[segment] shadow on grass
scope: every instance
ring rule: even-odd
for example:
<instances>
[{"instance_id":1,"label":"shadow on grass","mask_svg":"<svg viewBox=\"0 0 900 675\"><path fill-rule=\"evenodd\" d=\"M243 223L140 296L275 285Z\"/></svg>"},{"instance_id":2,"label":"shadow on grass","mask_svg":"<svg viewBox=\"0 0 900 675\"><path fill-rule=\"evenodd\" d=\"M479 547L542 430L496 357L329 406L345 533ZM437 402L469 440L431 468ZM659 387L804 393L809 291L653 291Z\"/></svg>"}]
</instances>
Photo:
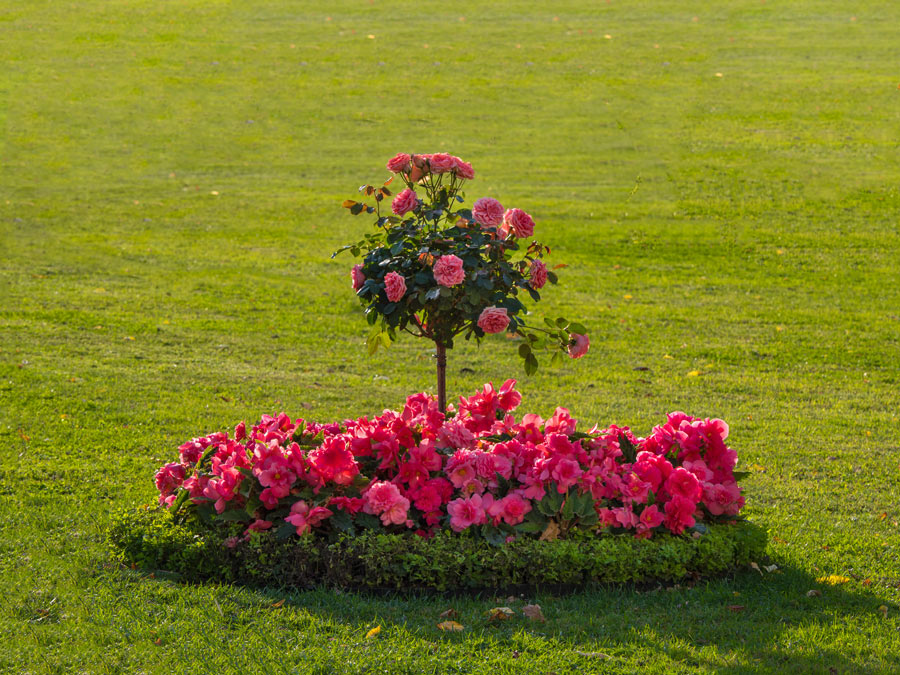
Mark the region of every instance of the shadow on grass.
<instances>
[{"instance_id":1,"label":"shadow on grass","mask_svg":"<svg viewBox=\"0 0 900 675\"><path fill-rule=\"evenodd\" d=\"M395 633L437 651L446 648L476 654L484 648L513 660L531 653L567 654L574 660L566 665L585 664L601 672L670 666L689 669L710 669L726 673L762 671L882 673L900 666L895 654L874 654L862 630L867 621L882 621L876 609L889 601L878 597L877 589L854 590L851 586L823 584L804 570L785 568L771 572L741 571L726 577L679 584L594 586L564 596L541 590L522 595L505 588L493 593L429 594L351 592L322 589L305 591L274 587L260 588L231 587L251 603L282 607L310 615L323 626L336 623L359 636L359 649L366 649L364 634L378 623L385 635ZM462 633L441 632L437 627L443 612L454 609L452 618L465 626ZM547 622L530 621L521 612L526 604L539 604ZM489 620L489 609L508 605L515 616L502 622Z\"/></svg>"}]
</instances>

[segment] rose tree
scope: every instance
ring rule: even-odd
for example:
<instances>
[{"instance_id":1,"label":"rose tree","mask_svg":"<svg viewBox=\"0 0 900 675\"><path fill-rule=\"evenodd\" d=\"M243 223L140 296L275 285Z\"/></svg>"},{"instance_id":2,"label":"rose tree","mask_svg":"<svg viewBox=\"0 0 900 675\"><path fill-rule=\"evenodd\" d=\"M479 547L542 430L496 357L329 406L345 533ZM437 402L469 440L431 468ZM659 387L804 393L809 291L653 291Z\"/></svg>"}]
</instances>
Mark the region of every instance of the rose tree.
<instances>
[{"instance_id":1,"label":"rose tree","mask_svg":"<svg viewBox=\"0 0 900 675\"><path fill-rule=\"evenodd\" d=\"M536 350L554 348L554 363L564 354L580 359L590 348L585 326L562 318L545 321L545 328L525 324L526 307L519 298L522 293L537 302L545 282L557 283L557 276L542 260L551 249L531 239L535 226L532 217L520 208L505 209L498 200L486 197L476 200L470 209L460 207L465 202L460 188L475 175L472 165L446 153L410 155L401 152L387 163L387 169L400 178L406 187L394 196L389 188L394 176L379 187L364 185L358 189L370 202L347 200L342 204L354 215L374 213L376 231L342 248L364 259L351 270L352 285L364 307L368 322L373 328L367 342L370 354L396 340L400 330L433 341L436 347L438 400L441 411L446 410L446 352L459 334L480 341L486 334L508 332L523 338L518 347L527 375L538 369ZM384 206L385 200L390 199L390 214Z\"/></svg>"}]
</instances>

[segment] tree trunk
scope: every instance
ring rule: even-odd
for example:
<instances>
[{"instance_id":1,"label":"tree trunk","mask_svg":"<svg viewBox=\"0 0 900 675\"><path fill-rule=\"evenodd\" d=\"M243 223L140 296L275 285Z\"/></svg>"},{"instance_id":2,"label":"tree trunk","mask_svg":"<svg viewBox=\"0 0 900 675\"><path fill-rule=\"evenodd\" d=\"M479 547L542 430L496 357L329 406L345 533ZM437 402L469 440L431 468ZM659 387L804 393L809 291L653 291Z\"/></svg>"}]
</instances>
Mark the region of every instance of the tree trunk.
<instances>
[{"instance_id":1,"label":"tree trunk","mask_svg":"<svg viewBox=\"0 0 900 675\"><path fill-rule=\"evenodd\" d=\"M441 343L436 341L437 383L437 391L439 407L442 412L446 413L446 347Z\"/></svg>"}]
</instances>

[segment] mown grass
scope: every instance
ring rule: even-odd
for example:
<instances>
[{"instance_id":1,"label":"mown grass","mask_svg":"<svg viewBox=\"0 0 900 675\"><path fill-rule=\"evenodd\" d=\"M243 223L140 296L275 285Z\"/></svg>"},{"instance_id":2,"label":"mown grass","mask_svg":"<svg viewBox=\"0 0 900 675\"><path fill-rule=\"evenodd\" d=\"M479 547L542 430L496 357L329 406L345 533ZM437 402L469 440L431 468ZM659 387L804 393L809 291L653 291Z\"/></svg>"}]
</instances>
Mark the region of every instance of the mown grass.
<instances>
[{"instance_id":1,"label":"mown grass","mask_svg":"<svg viewBox=\"0 0 900 675\"><path fill-rule=\"evenodd\" d=\"M896 3L818 1L472 3L113 1L73 3L0 0L0 243L0 572L2 579L0 670L12 672L597 672L794 671L883 672L900 668L897 395L900 380L900 175ZM433 384L427 346L408 340L369 359L364 353L365 326L348 285L349 258L328 259L330 252L368 226L339 208L396 150L449 150L473 162L478 174L468 196L492 195L535 214L539 236L568 267L536 313L584 317L593 343L587 358L525 379L512 347L500 338L452 350L449 388L457 394L519 375L527 410L546 414L561 403L586 422L627 424L644 433L672 409L726 418L745 469L749 516L769 529L772 573L754 571L678 589L597 588L571 597L533 596L549 621L488 624L484 614L498 599L374 597L187 585L111 567L101 539L111 508L153 500L152 473L187 438L278 410L321 420L371 414ZM459 611L464 633L443 635L434 625L450 605ZM829 573L850 579L834 587L816 580Z\"/></svg>"}]
</instances>

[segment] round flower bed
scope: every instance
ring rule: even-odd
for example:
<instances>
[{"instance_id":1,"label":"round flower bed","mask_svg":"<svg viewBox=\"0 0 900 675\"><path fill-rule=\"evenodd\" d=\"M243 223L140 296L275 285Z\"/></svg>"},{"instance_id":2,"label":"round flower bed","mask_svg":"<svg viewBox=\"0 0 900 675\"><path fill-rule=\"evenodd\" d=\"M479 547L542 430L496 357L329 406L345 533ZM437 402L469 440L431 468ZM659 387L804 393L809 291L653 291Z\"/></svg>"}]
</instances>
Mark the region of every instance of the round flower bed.
<instances>
[{"instance_id":1,"label":"round flower bed","mask_svg":"<svg viewBox=\"0 0 900 675\"><path fill-rule=\"evenodd\" d=\"M576 421L561 407L547 421L528 413L518 420L512 415L522 399L511 379L498 390L489 384L445 414L426 393L410 396L402 411L322 425L285 415L265 416L248 431L243 422L231 434L219 432L182 444L179 461L164 465L156 475L160 509L122 513L111 530L111 539L127 562L179 572L187 578L288 583L302 587L319 583L357 587L480 587L668 579L717 573L760 556L765 547L765 535L738 516L744 502L734 469L738 455L725 444L729 427L722 421L673 413L646 438L636 438L626 426L576 431Z\"/></svg>"}]
</instances>

